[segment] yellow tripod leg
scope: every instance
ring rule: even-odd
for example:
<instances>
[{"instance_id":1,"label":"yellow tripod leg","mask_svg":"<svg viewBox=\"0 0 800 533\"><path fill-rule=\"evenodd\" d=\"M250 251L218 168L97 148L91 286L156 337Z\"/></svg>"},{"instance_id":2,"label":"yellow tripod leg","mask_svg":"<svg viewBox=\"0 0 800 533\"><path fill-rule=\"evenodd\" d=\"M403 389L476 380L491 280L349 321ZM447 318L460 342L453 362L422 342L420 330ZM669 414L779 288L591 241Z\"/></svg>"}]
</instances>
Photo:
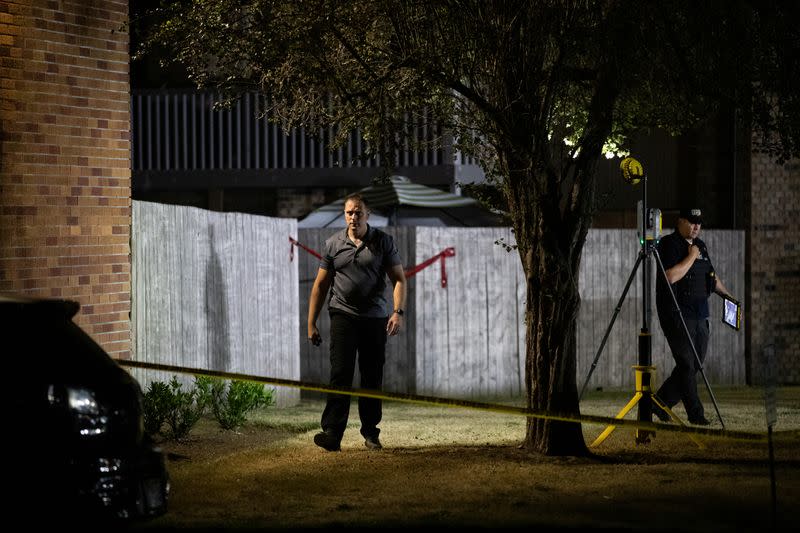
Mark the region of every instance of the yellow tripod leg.
<instances>
[{"instance_id":1,"label":"yellow tripod leg","mask_svg":"<svg viewBox=\"0 0 800 533\"><path fill-rule=\"evenodd\" d=\"M618 419L623 419L628 412L636 405L643 395L642 392L637 391L633 397L629 402L618 414L615 418ZM589 447L595 447L601 444L614 430L616 426L610 424L596 439Z\"/></svg>"},{"instance_id":2,"label":"yellow tripod leg","mask_svg":"<svg viewBox=\"0 0 800 533\"><path fill-rule=\"evenodd\" d=\"M680 419L676 414L672 412L669 408L660 401L657 396L651 396L652 402L665 411L671 418L671 419L679 424L683 427L687 427ZM700 449L704 449L707 447L702 440L691 432L688 436Z\"/></svg>"}]
</instances>

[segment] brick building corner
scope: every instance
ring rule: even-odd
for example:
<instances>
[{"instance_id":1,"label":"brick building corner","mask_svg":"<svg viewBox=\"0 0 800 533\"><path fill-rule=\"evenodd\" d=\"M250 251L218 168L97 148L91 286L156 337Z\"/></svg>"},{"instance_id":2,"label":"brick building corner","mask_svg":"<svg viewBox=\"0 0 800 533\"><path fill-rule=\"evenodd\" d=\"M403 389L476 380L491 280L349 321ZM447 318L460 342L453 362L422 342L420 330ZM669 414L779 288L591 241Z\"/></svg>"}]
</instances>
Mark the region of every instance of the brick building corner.
<instances>
[{"instance_id":1,"label":"brick building corner","mask_svg":"<svg viewBox=\"0 0 800 533\"><path fill-rule=\"evenodd\" d=\"M130 175L129 48L128 34L120 29L128 15L128 2L109 0L3 0L0 4L0 226L0 291L27 295L73 299L83 306L74 320L115 358L130 358L130 222L131 218Z\"/></svg>"},{"instance_id":2,"label":"brick building corner","mask_svg":"<svg viewBox=\"0 0 800 533\"><path fill-rule=\"evenodd\" d=\"M800 161L795 160L780 166L764 155L752 153L750 168L751 173L748 202L749 216L747 231L747 271L749 292L746 304L747 313L745 326L750 354L750 383L757 384L764 383L764 347L774 345L777 364L776 370L778 383L789 384L800 384Z\"/></svg>"}]
</instances>

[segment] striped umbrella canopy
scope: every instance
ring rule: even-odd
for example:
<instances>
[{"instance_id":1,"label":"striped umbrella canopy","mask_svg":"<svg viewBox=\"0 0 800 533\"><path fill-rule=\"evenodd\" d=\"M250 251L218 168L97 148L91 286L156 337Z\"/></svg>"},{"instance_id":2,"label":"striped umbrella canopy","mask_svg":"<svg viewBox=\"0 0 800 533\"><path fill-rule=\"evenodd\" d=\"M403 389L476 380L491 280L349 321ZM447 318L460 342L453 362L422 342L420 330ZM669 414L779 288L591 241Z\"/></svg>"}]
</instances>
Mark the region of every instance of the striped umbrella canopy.
<instances>
[{"instance_id":1,"label":"striped umbrella canopy","mask_svg":"<svg viewBox=\"0 0 800 533\"><path fill-rule=\"evenodd\" d=\"M454 194L434 188L414 183L406 176L391 176L387 182L367 187L360 190L371 210L369 223L374 226L399 225L429 225L444 226L495 225L488 222L487 214L479 206L475 199ZM344 207L344 197L314 211L298 223L298 227L344 227L343 211ZM465 222L465 217L472 220L477 216L483 220L481 224Z\"/></svg>"},{"instance_id":2,"label":"striped umbrella canopy","mask_svg":"<svg viewBox=\"0 0 800 533\"><path fill-rule=\"evenodd\" d=\"M391 176L388 183L384 183L364 188L360 192L365 198L371 208L392 207L398 205L405 205L436 208L449 207L461 207L473 205L477 203L474 199L454 194L411 182L409 178L402 176ZM339 205L343 205L343 201L338 201Z\"/></svg>"}]
</instances>

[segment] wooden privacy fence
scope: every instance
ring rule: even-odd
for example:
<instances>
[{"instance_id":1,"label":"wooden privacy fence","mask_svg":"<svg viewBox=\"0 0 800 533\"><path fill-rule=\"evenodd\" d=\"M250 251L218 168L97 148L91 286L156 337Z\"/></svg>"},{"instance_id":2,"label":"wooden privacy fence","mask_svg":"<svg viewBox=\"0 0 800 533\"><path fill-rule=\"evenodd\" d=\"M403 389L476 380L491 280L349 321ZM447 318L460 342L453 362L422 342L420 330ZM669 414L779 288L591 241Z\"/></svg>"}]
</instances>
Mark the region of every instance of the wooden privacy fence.
<instances>
[{"instance_id":1,"label":"wooden privacy fence","mask_svg":"<svg viewBox=\"0 0 800 533\"><path fill-rule=\"evenodd\" d=\"M443 290L437 283L436 272L424 271L417 276L416 298L417 302L416 383L420 393L454 397L477 398L518 396L524 389L524 356L524 337L520 337L520 318L524 313L524 305L520 307L520 289L524 287L519 257L515 250L510 252L494 242L502 238L507 243L515 242L508 228L449 228L419 227L417 231L417 257L423 257L440 248L452 245L457 252L448 265L448 288Z\"/></svg>"},{"instance_id":2,"label":"wooden privacy fence","mask_svg":"<svg viewBox=\"0 0 800 533\"><path fill-rule=\"evenodd\" d=\"M132 237L132 338L135 360L327 384L329 371L329 319L325 310L318 320L324 343L316 348L307 341L307 304L319 260L289 243L291 237L313 250L322 250L324 241L338 229L297 229L296 221L134 201ZM456 255L445 258L448 286L442 287L442 258L410 277L405 331L388 341L384 383L387 391L466 398L505 398L518 396L524 392L525 341L524 336L525 283L518 254L495 243L500 240L513 245L513 234L506 228L385 227L395 238L406 267L413 267L451 247ZM582 300L577 329L577 380L580 387L587 375L640 250L635 230L591 230L584 248L579 282ZM629 291L590 381L590 388L634 387L631 366L637 363L642 304L641 268ZM711 342L704 368L711 384L745 384L744 331L736 332L720 323L721 301L712 296ZM744 234L738 231L703 231L716 270L734 295L744 298ZM674 366L652 304L653 363L657 368L656 384L662 381ZM296 402L301 395L297 389L278 389L278 399L282 406ZM134 370L145 386L153 379L170 379L156 372Z\"/></svg>"},{"instance_id":3,"label":"wooden privacy fence","mask_svg":"<svg viewBox=\"0 0 800 533\"><path fill-rule=\"evenodd\" d=\"M218 213L195 208L134 201L132 216L132 339L134 360L295 380L300 379L299 350L297 334L298 298L297 262L290 262L288 236L296 233L296 220L272 218L234 213ZM278 405L294 404L300 398L298 389L277 387ZM133 369L144 388L153 379L168 381L172 375Z\"/></svg>"},{"instance_id":4,"label":"wooden privacy fence","mask_svg":"<svg viewBox=\"0 0 800 533\"><path fill-rule=\"evenodd\" d=\"M396 237L401 256L408 266L419 264L448 247L455 247L455 256L447 258L447 288L442 288L440 270L435 264L410 279L406 331L388 341L385 389L393 391L467 398L517 397L524 389L525 338L524 333L525 283L517 251L508 251L496 241L514 244L513 234L506 228L470 228L401 227L384 229ZM577 378L579 386L584 382L640 250L635 230L590 230L584 249L579 283L582 301L577 328ZM634 376L631 366L638 363L638 339L642 324L642 286L640 266L592 375L589 387L633 387ZM716 296L712 297L711 340L704 368L711 384L745 384L744 331L735 332L720 322L721 302ZM325 344L316 348L306 341L307 301L319 261L305 251L299 251L300 287L299 323L302 380L327 382L329 369L327 312L321 314L319 324ZM744 299L744 233L739 231L709 230L702 232L718 274L733 294ZM650 324L657 384L663 381L674 365L655 313L653 281ZM312 249L321 251L323 242L338 229L300 229L298 240Z\"/></svg>"}]
</instances>

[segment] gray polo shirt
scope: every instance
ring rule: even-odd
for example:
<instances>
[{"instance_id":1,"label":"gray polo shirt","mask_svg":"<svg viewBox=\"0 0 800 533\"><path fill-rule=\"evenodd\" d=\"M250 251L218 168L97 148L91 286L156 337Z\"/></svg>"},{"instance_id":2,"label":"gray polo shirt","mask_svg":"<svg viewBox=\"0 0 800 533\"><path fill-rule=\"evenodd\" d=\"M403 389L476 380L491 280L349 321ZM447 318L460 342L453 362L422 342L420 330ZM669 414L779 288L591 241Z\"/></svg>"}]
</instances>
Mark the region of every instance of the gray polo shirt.
<instances>
[{"instance_id":1,"label":"gray polo shirt","mask_svg":"<svg viewBox=\"0 0 800 533\"><path fill-rule=\"evenodd\" d=\"M359 248L349 238L346 229L330 237L325 243L319 267L334 274L329 305L329 310L342 312L362 317L386 318L390 313L387 300L384 294L387 283L386 271L392 267L401 263L399 253L392 237L381 230L368 226L367 232Z\"/></svg>"}]
</instances>

